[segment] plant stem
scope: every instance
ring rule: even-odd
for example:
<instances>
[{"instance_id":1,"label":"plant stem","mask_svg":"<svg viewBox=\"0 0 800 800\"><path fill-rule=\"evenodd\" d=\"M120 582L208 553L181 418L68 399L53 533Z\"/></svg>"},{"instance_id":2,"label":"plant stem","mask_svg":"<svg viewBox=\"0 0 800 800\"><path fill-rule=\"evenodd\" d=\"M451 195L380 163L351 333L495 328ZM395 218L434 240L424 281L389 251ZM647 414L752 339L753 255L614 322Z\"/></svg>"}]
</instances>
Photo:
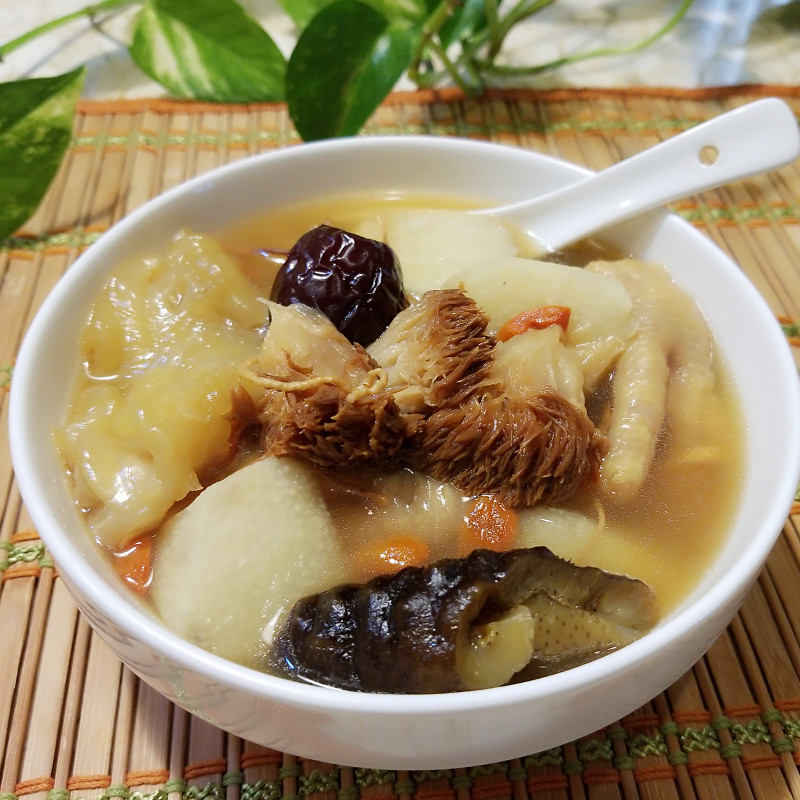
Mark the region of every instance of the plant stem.
<instances>
[{"instance_id":1,"label":"plant stem","mask_svg":"<svg viewBox=\"0 0 800 800\"><path fill-rule=\"evenodd\" d=\"M497 56L508 33L519 21L533 15L554 2L555 0L523 0L513 7L505 17L496 24L490 43L488 54L489 61Z\"/></svg>"},{"instance_id":2,"label":"plant stem","mask_svg":"<svg viewBox=\"0 0 800 800\"><path fill-rule=\"evenodd\" d=\"M476 59L477 68L484 73L497 76L528 76L556 69L564 65L594 58L627 55L635 53L645 49L672 30L686 15L694 0L682 0L678 10L656 32L637 42L627 46L598 48L537 65L519 67L496 65L492 58Z\"/></svg>"},{"instance_id":3,"label":"plant stem","mask_svg":"<svg viewBox=\"0 0 800 800\"><path fill-rule=\"evenodd\" d=\"M486 27L487 41L491 42L500 41L502 37L499 34L499 0L484 0L484 12L486 20Z\"/></svg>"},{"instance_id":4,"label":"plant stem","mask_svg":"<svg viewBox=\"0 0 800 800\"><path fill-rule=\"evenodd\" d=\"M45 23L0 46L0 61L10 53L42 35L75 20L87 17L94 21L94 17L99 14L119 10L142 0L103 0L102 2L90 5L80 10Z\"/></svg>"},{"instance_id":5,"label":"plant stem","mask_svg":"<svg viewBox=\"0 0 800 800\"><path fill-rule=\"evenodd\" d=\"M439 32L451 16L459 0L442 0L423 26L421 39L407 72L409 78L419 86L429 86L436 82L436 78L422 73L420 69L420 65L430 52L434 53L442 63L445 71L458 86L468 93L474 94L475 90L466 83L438 40L437 36Z\"/></svg>"}]
</instances>

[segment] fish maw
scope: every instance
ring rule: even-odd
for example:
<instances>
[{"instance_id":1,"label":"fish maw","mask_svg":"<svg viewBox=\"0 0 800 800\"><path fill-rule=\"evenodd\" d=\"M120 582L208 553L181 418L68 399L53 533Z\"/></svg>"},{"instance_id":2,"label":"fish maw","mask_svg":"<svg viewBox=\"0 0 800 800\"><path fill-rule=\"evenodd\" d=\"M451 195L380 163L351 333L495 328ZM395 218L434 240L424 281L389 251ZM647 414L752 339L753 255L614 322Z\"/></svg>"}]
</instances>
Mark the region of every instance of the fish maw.
<instances>
[{"instance_id":1,"label":"fish maw","mask_svg":"<svg viewBox=\"0 0 800 800\"><path fill-rule=\"evenodd\" d=\"M261 634L301 597L340 581L346 572L322 493L310 468L295 459L266 458L253 463L203 491L193 503L170 519L158 534L151 596L156 608L173 631L210 652L248 666L258 666L267 648Z\"/></svg>"}]
</instances>

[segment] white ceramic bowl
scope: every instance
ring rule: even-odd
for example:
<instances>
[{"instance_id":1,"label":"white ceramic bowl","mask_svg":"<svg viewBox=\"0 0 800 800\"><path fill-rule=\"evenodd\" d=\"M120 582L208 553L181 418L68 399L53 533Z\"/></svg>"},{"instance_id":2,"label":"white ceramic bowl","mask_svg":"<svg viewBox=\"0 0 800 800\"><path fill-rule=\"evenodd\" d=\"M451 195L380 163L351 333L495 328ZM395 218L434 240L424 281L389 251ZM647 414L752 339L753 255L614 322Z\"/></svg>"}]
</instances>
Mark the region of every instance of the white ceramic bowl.
<instances>
[{"instance_id":1,"label":"white ceramic bowl","mask_svg":"<svg viewBox=\"0 0 800 800\"><path fill-rule=\"evenodd\" d=\"M520 149L448 138L389 137L335 140L292 148L242 161L198 177L161 196L130 215L87 251L53 290L32 325L19 354L11 392L10 426L12 453L19 486L32 519L83 613L127 665L169 699L232 733L279 750L344 765L398 769L432 769L492 762L536 752L577 738L614 721L663 691L699 658L732 618L772 547L786 517L800 474L800 394L795 366L773 314L740 270L702 235L677 218L658 211L612 230L609 237L635 254L667 265L674 277L695 298L711 326L740 393L747 425L747 466L744 491L727 541L699 586L685 602L642 639L595 662L536 681L494 689L447 695L399 696L360 694L299 683L262 674L215 657L174 635L133 603L93 546L72 505L50 432L59 423L76 365L76 341L89 308L112 266L131 256L158 248L182 226L212 231L259 210L344 190L387 189L459 193L502 205L581 179L586 170Z\"/></svg>"}]
</instances>

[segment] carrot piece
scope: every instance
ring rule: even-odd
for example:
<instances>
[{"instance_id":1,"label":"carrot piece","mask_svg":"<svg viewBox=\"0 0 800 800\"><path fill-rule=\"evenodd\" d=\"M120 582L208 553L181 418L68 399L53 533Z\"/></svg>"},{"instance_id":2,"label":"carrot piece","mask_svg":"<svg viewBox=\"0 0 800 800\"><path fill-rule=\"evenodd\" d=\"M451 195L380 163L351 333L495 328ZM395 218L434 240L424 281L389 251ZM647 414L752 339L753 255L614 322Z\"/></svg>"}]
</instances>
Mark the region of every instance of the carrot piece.
<instances>
[{"instance_id":1,"label":"carrot piece","mask_svg":"<svg viewBox=\"0 0 800 800\"><path fill-rule=\"evenodd\" d=\"M480 495L471 502L468 513L464 517L460 532L460 541L462 552L467 554L478 548L483 548L499 551L509 550L513 547L518 527L518 516L515 510L505 505L500 499L493 495Z\"/></svg>"},{"instance_id":2,"label":"carrot piece","mask_svg":"<svg viewBox=\"0 0 800 800\"><path fill-rule=\"evenodd\" d=\"M114 553L112 558L114 567L117 573L127 586L139 594L146 595L152 582L153 536L145 535L130 542L125 549Z\"/></svg>"},{"instance_id":3,"label":"carrot piece","mask_svg":"<svg viewBox=\"0 0 800 800\"><path fill-rule=\"evenodd\" d=\"M570 321L571 309L565 306L553 305L538 308L524 312L507 321L497 332L497 339L503 342L517 335L533 329L540 330L555 325L560 326L565 332Z\"/></svg>"},{"instance_id":4,"label":"carrot piece","mask_svg":"<svg viewBox=\"0 0 800 800\"><path fill-rule=\"evenodd\" d=\"M367 579L378 575L394 573L407 566L424 566L430 559L430 549L428 543L418 537L410 535L398 535L376 542L370 542L358 549L355 555L355 565L362 578Z\"/></svg>"}]
</instances>

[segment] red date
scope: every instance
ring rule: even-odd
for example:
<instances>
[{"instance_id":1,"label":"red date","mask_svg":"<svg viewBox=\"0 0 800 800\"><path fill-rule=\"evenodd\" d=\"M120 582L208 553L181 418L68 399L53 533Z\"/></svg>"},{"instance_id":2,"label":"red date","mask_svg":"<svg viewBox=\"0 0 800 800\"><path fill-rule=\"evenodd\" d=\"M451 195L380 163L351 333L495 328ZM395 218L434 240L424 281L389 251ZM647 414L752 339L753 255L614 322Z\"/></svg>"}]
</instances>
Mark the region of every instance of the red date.
<instances>
[{"instance_id":1,"label":"red date","mask_svg":"<svg viewBox=\"0 0 800 800\"><path fill-rule=\"evenodd\" d=\"M321 225L304 234L293 247L277 275L271 291L271 300L285 306L299 302L318 310L327 316L340 332L352 342L367 346L380 336L392 320L406 305L400 265L395 253L388 245L327 225Z\"/></svg>"}]
</instances>

